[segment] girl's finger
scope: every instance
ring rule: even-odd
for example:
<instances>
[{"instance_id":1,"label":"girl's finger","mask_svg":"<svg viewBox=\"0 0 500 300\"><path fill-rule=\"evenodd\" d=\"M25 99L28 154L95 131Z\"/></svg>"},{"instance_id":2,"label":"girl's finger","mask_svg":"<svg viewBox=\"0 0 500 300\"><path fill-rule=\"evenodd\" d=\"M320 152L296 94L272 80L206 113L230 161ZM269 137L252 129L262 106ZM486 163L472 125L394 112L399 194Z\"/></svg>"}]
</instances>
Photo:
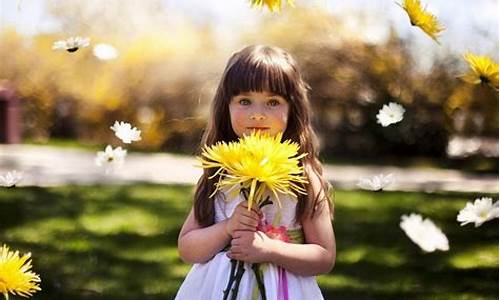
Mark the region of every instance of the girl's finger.
<instances>
[{"instance_id":1,"label":"girl's finger","mask_svg":"<svg viewBox=\"0 0 500 300\"><path fill-rule=\"evenodd\" d=\"M244 210L248 212L248 204L244 201L242 202L237 206L241 206L239 207L246 209ZM259 209L254 206L253 206L251 210L249 211L252 212L253 212L258 215L259 213Z\"/></svg>"},{"instance_id":2,"label":"girl's finger","mask_svg":"<svg viewBox=\"0 0 500 300\"><path fill-rule=\"evenodd\" d=\"M256 220L256 219L245 216L241 219L242 223L243 223L250 226L255 226L255 228L258 224L258 220Z\"/></svg>"},{"instance_id":3,"label":"girl's finger","mask_svg":"<svg viewBox=\"0 0 500 300\"><path fill-rule=\"evenodd\" d=\"M243 234L243 230L244 231L246 230L235 229L235 231L233 233L233 240L241 238Z\"/></svg>"},{"instance_id":4,"label":"girl's finger","mask_svg":"<svg viewBox=\"0 0 500 300\"><path fill-rule=\"evenodd\" d=\"M249 225L241 223L240 223L237 228L237 230L239 230L243 232L252 231L252 232L256 231L257 227L253 225Z\"/></svg>"},{"instance_id":5,"label":"girl's finger","mask_svg":"<svg viewBox=\"0 0 500 300\"><path fill-rule=\"evenodd\" d=\"M246 217L254 220L258 222L260 220L260 216L256 213L252 211L249 212L247 211L243 212L242 215Z\"/></svg>"},{"instance_id":6,"label":"girl's finger","mask_svg":"<svg viewBox=\"0 0 500 300\"><path fill-rule=\"evenodd\" d=\"M235 253L228 251L226 254L227 257L231 259L237 259L237 255Z\"/></svg>"},{"instance_id":7,"label":"girl's finger","mask_svg":"<svg viewBox=\"0 0 500 300\"><path fill-rule=\"evenodd\" d=\"M261 210L255 207L252 207L251 212L253 212L257 217L259 215L260 211Z\"/></svg>"},{"instance_id":8,"label":"girl's finger","mask_svg":"<svg viewBox=\"0 0 500 300\"><path fill-rule=\"evenodd\" d=\"M240 260L244 261L246 257L246 254L245 254L241 252L231 252L231 254L230 254L232 259Z\"/></svg>"},{"instance_id":9,"label":"girl's finger","mask_svg":"<svg viewBox=\"0 0 500 300\"><path fill-rule=\"evenodd\" d=\"M229 253L230 251L231 255L234 255L241 254L242 250L242 248L238 246L233 246L231 247Z\"/></svg>"}]
</instances>

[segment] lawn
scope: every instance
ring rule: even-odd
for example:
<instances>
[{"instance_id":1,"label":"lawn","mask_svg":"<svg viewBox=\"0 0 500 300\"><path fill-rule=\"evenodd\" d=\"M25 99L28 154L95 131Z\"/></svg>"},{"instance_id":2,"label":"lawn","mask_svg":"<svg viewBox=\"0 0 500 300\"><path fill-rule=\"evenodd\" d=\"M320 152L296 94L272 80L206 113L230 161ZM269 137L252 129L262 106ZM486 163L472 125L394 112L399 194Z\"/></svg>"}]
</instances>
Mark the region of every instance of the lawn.
<instances>
[{"instance_id":1,"label":"lawn","mask_svg":"<svg viewBox=\"0 0 500 300\"><path fill-rule=\"evenodd\" d=\"M42 290L31 299L105 299L109 300L172 299L190 267L179 259L176 248L177 236L190 205L193 187L189 186L140 184L142 185L40 188L36 187L0 189L0 242L20 251L32 253L34 269L42 278ZM461 194L437 194L390 192L376 193L356 191L336 191L334 195L336 207L334 224L337 240L337 263L332 273L317 278L326 299L498 299L498 219L476 228L472 225L461 227L455 220L457 212L468 202L481 195ZM451 251L426 254L408 239L399 227L400 215L416 211L432 219L449 237Z\"/></svg>"}]
</instances>

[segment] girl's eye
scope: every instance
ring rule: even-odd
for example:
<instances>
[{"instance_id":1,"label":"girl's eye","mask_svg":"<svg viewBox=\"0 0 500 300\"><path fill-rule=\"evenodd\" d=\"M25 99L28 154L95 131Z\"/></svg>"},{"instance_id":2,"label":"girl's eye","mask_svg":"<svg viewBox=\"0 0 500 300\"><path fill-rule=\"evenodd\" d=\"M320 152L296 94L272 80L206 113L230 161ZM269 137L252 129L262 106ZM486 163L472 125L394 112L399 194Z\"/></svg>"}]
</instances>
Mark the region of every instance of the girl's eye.
<instances>
[{"instance_id":1,"label":"girl's eye","mask_svg":"<svg viewBox=\"0 0 500 300\"><path fill-rule=\"evenodd\" d=\"M242 105L249 105L251 103L249 99L245 98L241 99L240 98L239 103Z\"/></svg>"},{"instance_id":2,"label":"girl's eye","mask_svg":"<svg viewBox=\"0 0 500 300\"><path fill-rule=\"evenodd\" d=\"M280 103L279 101L275 99L271 99L270 101L269 99L268 105L272 106L276 106L280 104Z\"/></svg>"}]
</instances>

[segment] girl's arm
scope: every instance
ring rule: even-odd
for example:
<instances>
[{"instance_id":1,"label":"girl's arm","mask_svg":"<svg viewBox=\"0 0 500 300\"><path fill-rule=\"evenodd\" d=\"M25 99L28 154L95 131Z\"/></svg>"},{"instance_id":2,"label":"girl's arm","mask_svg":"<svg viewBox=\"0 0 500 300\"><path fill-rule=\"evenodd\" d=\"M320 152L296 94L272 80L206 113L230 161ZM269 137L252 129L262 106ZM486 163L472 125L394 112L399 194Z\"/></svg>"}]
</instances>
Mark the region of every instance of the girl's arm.
<instances>
[{"instance_id":1,"label":"girl's arm","mask_svg":"<svg viewBox=\"0 0 500 300\"><path fill-rule=\"evenodd\" d=\"M333 269L336 257L336 245L329 206L326 200L320 202L313 218L307 217L303 220L302 225L305 237L305 244L293 244L287 243L277 240L271 240L269 255L269 260L292 272L305 276L310 276L328 273ZM324 193L322 189L320 180L311 169L309 178L313 197L320 192L320 199L324 199Z\"/></svg>"},{"instance_id":2,"label":"girl's arm","mask_svg":"<svg viewBox=\"0 0 500 300\"><path fill-rule=\"evenodd\" d=\"M196 220L192 209L183 226L179 235L178 244L178 248L181 259L188 263L201 263L206 262L228 245L235 231L244 231L255 232L259 219L259 213L254 209L248 211L246 202L242 202L237 205L230 218L207 227L201 227Z\"/></svg>"},{"instance_id":3,"label":"girl's arm","mask_svg":"<svg viewBox=\"0 0 500 300\"><path fill-rule=\"evenodd\" d=\"M311 276L329 273L334 267L336 252L335 238L330 217L328 205L323 203L323 209L317 211L313 219L309 218L302 223L305 236L305 240L306 244L295 244L287 243L277 240L270 240L269 261L281 266L291 272L304 276Z\"/></svg>"},{"instance_id":4,"label":"girl's arm","mask_svg":"<svg viewBox=\"0 0 500 300\"><path fill-rule=\"evenodd\" d=\"M231 237L226 228L227 220L217 223L207 227L201 227L195 219L193 210L192 208L180 232L178 240L178 248L179 254L182 260L187 263L203 263L208 261L231 241Z\"/></svg>"}]
</instances>

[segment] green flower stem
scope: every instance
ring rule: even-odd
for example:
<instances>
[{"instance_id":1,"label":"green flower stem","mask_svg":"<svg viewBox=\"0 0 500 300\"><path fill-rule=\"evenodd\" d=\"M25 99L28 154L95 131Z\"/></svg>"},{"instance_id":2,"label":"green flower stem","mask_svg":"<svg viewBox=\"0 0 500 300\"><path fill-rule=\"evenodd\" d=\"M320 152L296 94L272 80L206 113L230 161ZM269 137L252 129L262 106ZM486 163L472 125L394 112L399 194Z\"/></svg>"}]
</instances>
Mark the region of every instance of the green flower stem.
<instances>
[{"instance_id":1,"label":"green flower stem","mask_svg":"<svg viewBox=\"0 0 500 300\"><path fill-rule=\"evenodd\" d=\"M267 300L266 296L265 287L263 280L263 275L260 268L260 264L258 263L254 263L256 264L252 264L252 268L254 272L256 277L257 283L261 297L261 300Z\"/></svg>"},{"instance_id":2,"label":"green flower stem","mask_svg":"<svg viewBox=\"0 0 500 300\"><path fill-rule=\"evenodd\" d=\"M232 259L230 260L231 264L231 269L228 283L225 290L223 291L224 297L223 295L223 300L227 300L228 297L235 278L236 264L237 266L238 261L234 259Z\"/></svg>"},{"instance_id":3,"label":"green flower stem","mask_svg":"<svg viewBox=\"0 0 500 300\"><path fill-rule=\"evenodd\" d=\"M244 272L245 271L244 266L244 262L242 261L238 261L238 268L236 274L236 280L234 288L232 289L231 300L236 300L239 288L240 283Z\"/></svg>"}]
</instances>

